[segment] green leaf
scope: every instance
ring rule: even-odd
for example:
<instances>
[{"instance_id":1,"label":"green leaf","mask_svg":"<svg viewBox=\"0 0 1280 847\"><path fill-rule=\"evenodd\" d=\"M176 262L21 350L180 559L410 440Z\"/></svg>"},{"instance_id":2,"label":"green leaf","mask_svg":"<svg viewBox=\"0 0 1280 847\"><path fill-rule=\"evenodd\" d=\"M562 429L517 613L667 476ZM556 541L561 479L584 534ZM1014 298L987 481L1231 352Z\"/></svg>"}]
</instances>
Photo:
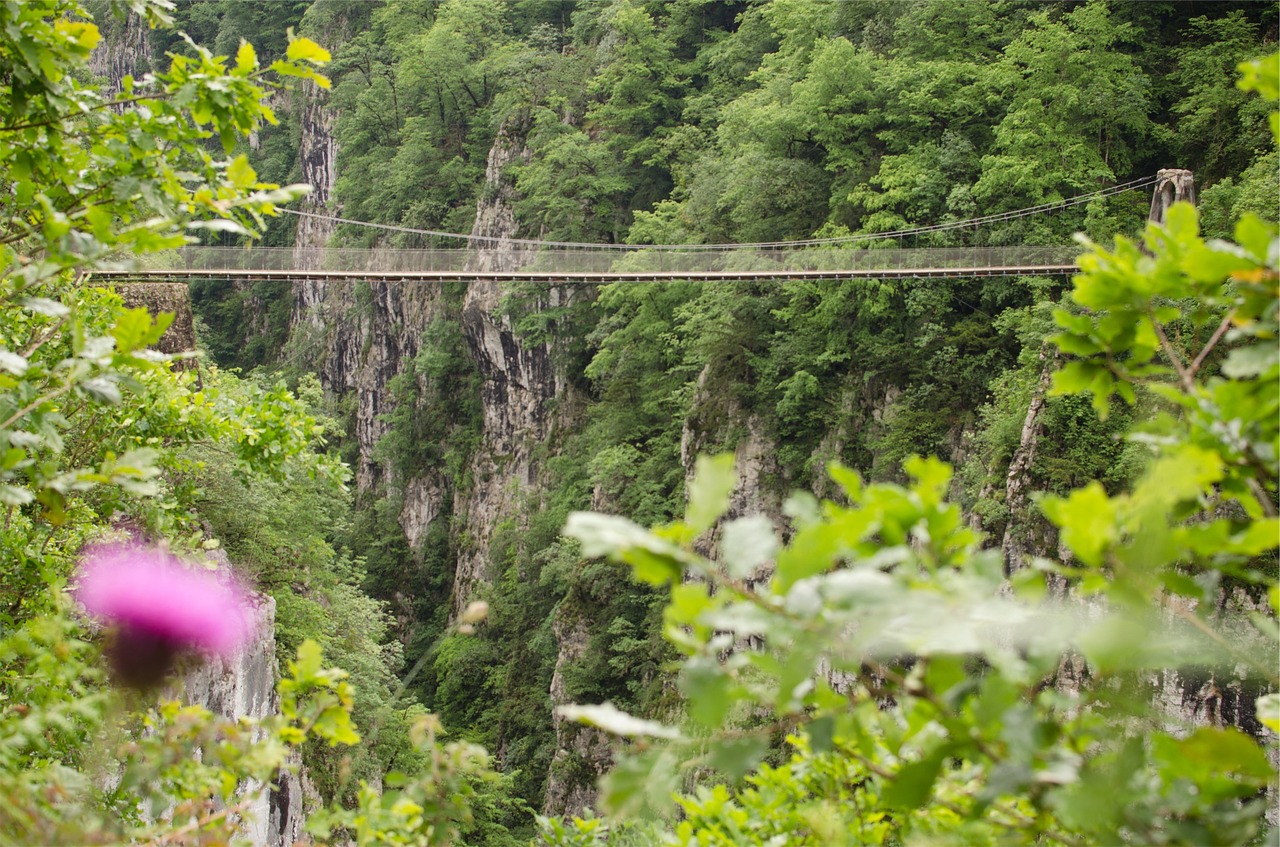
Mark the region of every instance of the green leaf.
<instances>
[{"instance_id":1,"label":"green leaf","mask_svg":"<svg viewBox=\"0 0 1280 847\"><path fill-rule=\"evenodd\" d=\"M694 476L688 487L688 505L686 510L685 523L696 536L709 529L728 509L731 496L737 485L737 478L734 468L734 458L732 454L722 454L714 457L699 456L696 462Z\"/></svg>"},{"instance_id":2,"label":"green leaf","mask_svg":"<svg viewBox=\"0 0 1280 847\"><path fill-rule=\"evenodd\" d=\"M332 59L329 52L310 39L303 37L296 37L289 42L286 53L287 59L295 62L301 60L308 61L318 65L327 63Z\"/></svg>"},{"instance_id":3,"label":"green leaf","mask_svg":"<svg viewBox=\"0 0 1280 847\"><path fill-rule=\"evenodd\" d=\"M270 65L271 70L283 76L307 79L315 83L318 87L328 90L331 86L330 80L322 75L316 73L308 68L288 63L282 60L277 60Z\"/></svg>"},{"instance_id":4,"label":"green leaf","mask_svg":"<svg viewBox=\"0 0 1280 847\"><path fill-rule=\"evenodd\" d=\"M1080 635L1077 640L1080 651L1099 673L1104 674L1162 666L1174 660L1173 652L1174 646L1167 633L1138 620L1118 614L1112 614L1090 624Z\"/></svg>"},{"instance_id":5,"label":"green leaf","mask_svg":"<svg viewBox=\"0 0 1280 847\"><path fill-rule=\"evenodd\" d=\"M1116 525L1116 508L1099 482L1093 481L1083 488L1073 491L1066 499L1053 496L1044 497L1041 503L1042 510L1049 519L1063 530L1063 539L1067 546L1087 565L1094 567L1101 565L1103 551L1116 540L1118 533Z\"/></svg>"},{"instance_id":6,"label":"green leaf","mask_svg":"<svg viewBox=\"0 0 1280 847\"><path fill-rule=\"evenodd\" d=\"M26 297L18 300L20 305L34 313L57 318L69 314L70 309L61 303L47 298L37 297Z\"/></svg>"},{"instance_id":7,"label":"green leaf","mask_svg":"<svg viewBox=\"0 0 1280 847\"><path fill-rule=\"evenodd\" d=\"M299 646L297 652L297 658L289 662L290 674L299 685L312 684L321 673L323 660L321 647L316 641L307 638Z\"/></svg>"},{"instance_id":8,"label":"green leaf","mask_svg":"<svg viewBox=\"0 0 1280 847\"><path fill-rule=\"evenodd\" d=\"M1172 570L1160 572L1160 580L1165 589L1171 593L1203 601L1205 593L1203 587L1193 579L1185 574Z\"/></svg>"},{"instance_id":9,"label":"green leaf","mask_svg":"<svg viewBox=\"0 0 1280 847\"><path fill-rule=\"evenodd\" d=\"M37 493L36 498L44 507L41 514L42 518L54 526L62 526L66 521L66 495L52 488L47 487L42 489Z\"/></svg>"},{"instance_id":10,"label":"green leaf","mask_svg":"<svg viewBox=\"0 0 1280 847\"><path fill-rule=\"evenodd\" d=\"M925 680L931 690L935 691L941 697L950 699L953 689L960 687L967 689L969 685L969 677L966 671L964 658L957 656L937 655L929 658L925 667Z\"/></svg>"},{"instance_id":11,"label":"green leaf","mask_svg":"<svg viewBox=\"0 0 1280 847\"><path fill-rule=\"evenodd\" d=\"M1222 457L1216 452L1191 445L1182 445L1157 460L1138 484L1131 497L1135 506L1153 518L1161 516L1162 511L1179 502L1196 499L1209 490L1211 486L1221 480L1224 472Z\"/></svg>"},{"instance_id":12,"label":"green leaf","mask_svg":"<svg viewBox=\"0 0 1280 847\"><path fill-rule=\"evenodd\" d=\"M657 722L640 719L618 709L609 702L597 705L581 705L571 704L558 707L556 713L566 720L595 727L613 735L632 738L645 737L676 739L680 737L679 731L675 728Z\"/></svg>"},{"instance_id":13,"label":"green leaf","mask_svg":"<svg viewBox=\"0 0 1280 847\"><path fill-rule=\"evenodd\" d=\"M857 502L863 490L863 480L858 472L849 468L838 462L831 462L827 469L832 480L836 482L842 489L851 502Z\"/></svg>"},{"instance_id":14,"label":"green leaf","mask_svg":"<svg viewBox=\"0 0 1280 847\"><path fill-rule=\"evenodd\" d=\"M361 738L351 720L350 712L341 706L335 705L326 708L314 722L312 728L314 733L327 741L332 748L339 745L352 746L359 743Z\"/></svg>"},{"instance_id":15,"label":"green leaf","mask_svg":"<svg viewBox=\"0 0 1280 847\"><path fill-rule=\"evenodd\" d=\"M1271 693L1257 699L1255 706L1256 715L1260 723L1274 733L1280 734L1280 693Z\"/></svg>"},{"instance_id":16,"label":"green leaf","mask_svg":"<svg viewBox=\"0 0 1280 847\"><path fill-rule=\"evenodd\" d=\"M253 235L252 231L236 221L223 218L215 218L207 220L192 221L186 224L187 228L193 230L206 230L216 232L223 232L248 236Z\"/></svg>"},{"instance_id":17,"label":"green leaf","mask_svg":"<svg viewBox=\"0 0 1280 847\"><path fill-rule=\"evenodd\" d=\"M1059 370L1053 374L1052 386L1049 392L1050 396L1059 396L1077 394L1090 390L1102 368L1093 362L1082 360L1074 360L1068 362ZM1054 340L1059 339L1056 335Z\"/></svg>"},{"instance_id":18,"label":"green leaf","mask_svg":"<svg viewBox=\"0 0 1280 847\"><path fill-rule=\"evenodd\" d=\"M680 776L679 763L674 753L664 748L655 748L622 759L601 781L600 797L604 809L612 814L625 817L646 814L667 814L674 806L674 792L678 789Z\"/></svg>"},{"instance_id":19,"label":"green leaf","mask_svg":"<svg viewBox=\"0 0 1280 847\"><path fill-rule=\"evenodd\" d=\"M230 154L235 147L237 142L237 134L234 126L229 123L223 123L218 128L218 135L225 153Z\"/></svg>"},{"instance_id":20,"label":"green leaf","mask_svg":"<svg viewBox=\"0 0 1280 847\"><path fill-rule=\"evenodd\" d=\"M711 742L707 755L708 765L725 775L730 782L735 782L753 770L770 750L767 740L753 736L737 738L717 739Z\"/></svg>"},{"instance_id":21,"label":"green leaf","mask_svg":"<svg viewBox=\"0 0 1280 847\"><path fill-rule=\"evenodd\" d=\"M715 657L695 656L689 658L682 669L679 681L680 688L685 693L690 717L701 726L710 729L718 729L743 694L726 670Z\"/></svg>"},{"instance_id":22,"label":"green leaf","mask_svg":"<svg viewBox=\"0 0 1280 847\"><path fill-rule=\"evenodd\" d=\"M635 547L648 545L658 540L642 527L624 518L592 512L573 512L568 517L563 534L578 541L581 545L583 555L588 558L618 555L625 550Z\"/></svg>"},{"instance_id":23,"label":"green leaf","mask_svg":"<svg viewBox=\"0 0 1280 847\"><path fill-rule=\"evenodd\" d=\"M623 552L620 559L631 566L636 579L652 585L659 586L678 581L682 576L684 570L678 558L672 555L657 553L650 550L638 548Z\"/></svg>"},{"instance_id":24,"label":"green leaf","mask_svg":"<svg viewBox=\"0 0 1280 847\"><path fill-rule=\"evenodd\" d=\"M850 512L838 527L828 523L819 523L808 526L796 533L790 544L778 554L774 578L776 591L785 592L796 582L823 572L834 566L842 558L852 553L852 545L877 524L875 516L869 512Z\"/></svg>"},{"instance_id":25,"label":"green leaf","mask_svg":"<svg viewBox=\"0 0 1280 847\"><path fill-rule=\"evenodd\" d=\"M154 476L159 474L160 470L158 466L161 458L161 452L152 448L136 448L126 452L114 460L114 469L118 472L127 472L140 476Z\"/></svg>"},{"instance_id":26,"label":"green leaf","mask_svg":"<svg viewBox=\"0 0 1280 847\"><path fill-rule=\"evenodd\" d=\"M1233 349L1222 365L1222 374L1233 379L1247 379L1259 376L1280 362L1280 350L1273 341L1256 343L1250 346Z\"/></svg>"},{"instance_id":27,"label":"green leaf","mask_svg":"<svg viewBox=\"0 0 1280 847\"><path fill-rule=\"evenodd\" d=\"M258 65L258 61L256 51L252 44L242 39L236 55L236 69L241 72L246 74L256 69Z\"/></svg>"},{"instance_id":28,"label":"green leaf","mask_svg":"<svg viewBox=\"0 0 1280 847\"><path fill-rule=\"evenodd\" d=\"M34 493L27 489L5 484L0 484L0 504L13 507L25 505L34 501L36 498Z\"/></svg>"},{"instance_id":29,"label":"green leaf","mask_svg":"<svg viewBox=\"0 0 1280 847\"><path fill-rule=\"evenodd\" d=\"M1050 341L1056 345L1063 352L1071 355L1084 356L1093 355L1102 351L1101 347L1087 336L1068 333L1060 333L1050 337Z\"/></svg>"},{"instance_id":30,"label":"green leaf","mask_svg":"<svg viewBox=\"0 0 1280 847\"><path fill-rule=\"evenodd\" d=\"M810 749L814 752L819 754L828 752L834 749L837 726L837 719L831 715L825 715L807 723L804 728L805 735L808 737Z\"/></svg>"},{"instance_id":31,"label":"green leaf","mask_svg":"<svg viewBox=\"0 0 1280 847\"><path fill-rule=\"evenodd\" d=\"M605 556L631 565L638 579L657 585L680 580L687 556L679 547L623 518L587 512L571 513L562 533L579 541L585 558Z\"/></svg>"},{"instance_id":32,"label":"green leaf","mask_svg":"<svg viewBox=\"0 0 1280 847\"><path fill-rule=\"evenodd\" d=\"M777 553L779 543L771 521L762 514L728 521L723 527L721 541L721 558L731 576L740 579L750 578L763 565L771 561Z\"/></svg>"},{"instance_id":33,"label":"green leaf","mask_svg":"<svg viewBox=\"0 0 1280 847\"><path fill-rule=\"evenodd\" d=\"M78 385L79 389L97 401L113 405L121 403L122 397L119 387L110 379L103 377L98 377L85 380Z\"/></svg>"},{"instance_id":34,"label":"green leaf","mask_svg":"<svg viewBox=\"0 0 1280 847\"><path fill-rule=\"evenodd\" d=\"M101 35L97 27L93 23L60 19L55 22L55 28L59 34L70 37L80 49L86 52L91 51L96 48L101 39Z\"/></svg>"},{"instance_id":35,"label":"green leaf","mask_svg":"<svg viewBox=\"0 0 1280 847\"><path fill-rule=\"evenodd\" d=\"M1164 227L1175 241L1182 243L1190 243L1199 237L1199 216L1195 206L1186 202L1178 202L1171 205L1167 211Z\"/></svg>"},{"instance_id":36,"label":"green leaf","mask_svg":"<svg viewBox=\"0 0 1280 847\"><path fill-rule=\"evenodd\" d=\"M1110 407L1110 398L1116 387L1115 377L1100 363L1089 360L1075 360L1069 362L1053 375L1053 383L1048 393L1051 397L1060 397L1067 394L1093 394L1093 410L1105 421Z\"/></svg>"},{"instance_id":37,"label":"green leaf","mask_svg":"<svg viewBox=\"0 0 1280 847\"><path fill-rule=\"evenodd\" d=\"M1211 283L1219 282L1237 271L1253 268L1255 263L1249 258L1240 254L1239 248L1225 242L1217 242L1210 244L1196 243L1185 252L1182 263L1183 270L1193 279L1200 282Z\"/></svg>"},{"instance_id":38,"label":"green leaf","mask_svg":"<svg viewBox=\"0 0 1280 847\"><path fill-rule=\"evenodd\" d=\"M240 154L228 166L226 171L227 177L237 189L248 189L254 187L257 182L257 173L250 164L246 155Z\"/></svg>"},{"instance_id":39,"label":"green leaf","mask_svg":"<svg viewBox=\"0 0 1280 847\"><path fill-rule=\"evenodd\" d=\"M20 377L24 375L28 369L29 363L27 359L20 355L6 350L0 349L0 368L16 376Z\"/></svg>"},{"instance_id":40,"label":"green leaf","mask_svg":"<svg viewBox=\"0 0 1280 847\"><path fill-rule=\"evenodd\" d=\"M1250 556L1256 556L1280 546L1280 518L1275 517L1256 520L1251 523L1244 532L1231 539L1231 551ZM1273 603L1273 609L1277 608Z\"/></svg>"},{"instance_id":41,"label":"green leaf","mask_svg":"<svg viewBox=\"0 0 1280 847\"><path fill-rule=\"evenodd\" d=\"M951 466L935 457L923 457L914 455L907 458L903 464L904 471L916 482L914 488L926 505L931 506L939 504L945 495L952 476Z\"/></svg>"},{"instance_id":42,"label":"green leaf","mask_svg":"<svg viewBox=\"0 0 1280 847\"><path fill-rule=\"evenodd\" d=\"M1255 91L1267 100L1274 101L1280 98L1280 53L1273 53L1265 57L1255 60L1243 62L1238 66L1242 78L1237 82L1238 87L1246 91Z\"/></svg>"},{"instance_id":43,"label":"green leaf","mask_svg":"<svg viewBox=\"0 0 1280 847\"><path fill-rule=\"evenodd\" d=\"M1247 213L1236 223L1235 234L1235 240L1242 247L1255 259L1258 264L1263 265L1267 263L1273 240L1276 238L1277 230L1276 226L1263 220L1253 213Z\"/></svg>"},{"instance_id":44,"label":"green leaf","mask_svg":"<svg viewBox=\"0 0 1280 847\"><path fill-rule=\"evenodd\" d=\"M137 308L123 310L117 317L115 324L111 330L111 334L116 340L116 347L120 352L129 353L156 344L173 321L174 317L173 313L162 313L154 320L146 308Z\"/></svg>"},{"instance_id":45,"label":"green leaf","mask_svg":"<svg viewBox=\"0 0 1280 847\"><path fill-rule=\"evenodd\" d=\"M1274 775L1274 771L1263 750L1252 738L1233 728L1201 727L1188 737L1176 743L1176 747L1183 761L1195 763L1207 773L1237 774L1265 781Z\"/></svg>"},{"instance_id":46,"label":"green leaf","mask_svg":"<svg viewBox=\"0 0 1280 847\"><path fill-rule=\"evenodd\" d=\"M941 769L944 758L943 751L937 751L923 759L909 764L901 768L893 780L883 788L881 798L884 804L892 808L908 810L920 808L924 805L932 793L933 786Z\"/></svg>"}]
</instances>

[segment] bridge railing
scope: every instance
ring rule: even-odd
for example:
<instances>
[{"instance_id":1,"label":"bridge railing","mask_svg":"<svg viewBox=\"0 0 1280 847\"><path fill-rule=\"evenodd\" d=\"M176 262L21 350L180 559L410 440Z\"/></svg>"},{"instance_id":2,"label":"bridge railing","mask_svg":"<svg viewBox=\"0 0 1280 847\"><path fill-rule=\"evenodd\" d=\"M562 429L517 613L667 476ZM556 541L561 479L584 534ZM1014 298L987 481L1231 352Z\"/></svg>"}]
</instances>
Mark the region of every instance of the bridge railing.
<instances>
[{"instance_id":1,"label":"bridge railing","mask_svg":"<svg viewBox=\"0 0 1280 847\"><path fill-rule=\"evenodd\" d=\"M462 273L470 269L493 266L496 259L503 269L563 275L650 272L677 274L728 271L900 270L921 269L1027 267L1070 264L1080 252L1078 247L1018 246L1014 247L849 249L845 248L769 249L715 249L681 250L641 249L622 251L550 249L498 252L456 249L324 248L297 250L290 248L186 247L161 262L167 269L253 271L381 273Z\"/></svg>"}]
</instances>

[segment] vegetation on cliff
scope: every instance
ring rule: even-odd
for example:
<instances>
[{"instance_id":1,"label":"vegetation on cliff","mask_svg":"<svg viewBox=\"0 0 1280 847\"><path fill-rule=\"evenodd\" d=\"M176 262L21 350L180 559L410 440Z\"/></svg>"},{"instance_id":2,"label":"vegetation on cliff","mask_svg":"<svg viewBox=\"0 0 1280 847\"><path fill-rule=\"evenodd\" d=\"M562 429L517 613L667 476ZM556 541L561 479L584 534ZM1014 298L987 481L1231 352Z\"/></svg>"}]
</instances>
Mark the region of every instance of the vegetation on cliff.
<instances>
[{"instance_id":1,"label":"vegetation on cliff","mask_svg":"<svg viewBox=\"0 0 1280 847\"><path fill-rule=\"evenodd\" d=\"M1275 54L1275 5L921 2L407 2L180 3L173 14L192 42L163 27L148 35L152 73L93 85L86 61L113 20L105 9L51 0L0 7L0 214L0 300L0 504L4 504L0 673L0 834L21 842L172 843L235 835L247 780L272 780L300 749L316 786L310 833L355 842L513 844L540 833L546 843L903 843L913 840L1243 843L1261 837L1262 793L1276 778L1258 739L1278 730L1275 672L1277 423ZM614 286L568 296L553 287L515 286L483 303L460 288L404 299L367 283L306 314L271 286L193 291L209 353L224 366L179 371L150 350L166 324L83 282L100 263L175 247L189 236L289 244L293 228L269 226L297 177L304 112L280 79L327 85L328 42L338 172L332 211L393 229L338 225L339 244L431 246L500 195L524 236L620 243L750 241L868 233L1050 203L1181 164L1200 176L1201 212L1180 206L1138 238L1148 198L1132 191L986 228L912 235L917 245L1062 243L1078 230L1093 239L1073 286L1047 279ZM194 558L221 546L278 608L282 715L243 726L111 691L97 665L101 639L71 612L63 591L85 541L114 535L155 538ZM484 165L499 135L522 150L494 183ZM1201 697L1194 714L1150 707L1179 685ZM366 474L353 499L326 436ZM337 365L322 358L358 324L361 342ZM346 372L372 363L358 396L336 396ZM165 3L126 3L163 25ZM494 428L527 418L540 438ZM1094 610L1084 616L1060 599L1065 587Z\"/></svg>"},{"instance_id":2,"label":"vegetation on cliff","mask_svg":"<svg viewBox=\"0 0 1280 847\"><path fill-rule=\"evenodd\" d=\"M299 24L317 39L335 34L336 212L404 231L337 226L338 244L450 245L455 242L406 230L468 231L478 202L497 189L484 181L485 160L499 132L514 135L529 151L507 169L520 236L626 243L743 242L874 232L957 220L1060 200L1179 165L1197 173L1205 233L1227 237L1244 211L1276 218L1275 152L1263 103L1235 88L1238 62L1261 55L1276 38L1273 3L1218 6L1085 3L666 3L316 3ZM465 362L449 377L401 378L380 456L393 474L384 492L373 492L351 544L377 558L372 578L404 595L403 574L412 574L408 663L429 651L418 692L455 727L495 749L529 803L543 805L546 776L588 784L600 766L587 749L562 752L547 693L558 665L568 699L605 699L647 714L661 714L673 698L656 670L672 659L657 637L661 596L622 582L616 565L583 563L555 532L567 512L589 506L617 511L649 526L679 516L692 453L754 449L756 487L745 501L777 516L784 495L797 487L835 494L824 468L835 459L877 481L905 481L901 462L913 453L942 455L958 465L952 492L993 544L1048 554L1057 546L1057 531L1024 492L1065 493L1096 479L1114 494L1139 477L1145 450L1119 437L1149 411L1146 400L1100 419L1083 396L1036 397L1059 358L1044 342L1064 291L1060 280L1011 279L639 286L617 285L550 307L545 288L512 287L505 314L526 348L548 345L568 389L556 399L565 418L523 511L496 520L485 594L495 614L474 640L437 642L442 596L468 546L463 513L441 514L420 551L395 546L404 485L417 476L443 482L442 502L466 505L480 411L429 426L443 409L465 409L479 394ZM1097 239L1139 231L1150 200L1130 191L1046 216L1019 217L990 227L917 236L908 245L1067 243L1077 230ZM457 360L458 338L422 336L420 359ZM1041 401L1030 451L1023 444L1028 405ZM1012 496L1007 476L1016 455L1022 464Z\"/></svg>"}]
</instances>

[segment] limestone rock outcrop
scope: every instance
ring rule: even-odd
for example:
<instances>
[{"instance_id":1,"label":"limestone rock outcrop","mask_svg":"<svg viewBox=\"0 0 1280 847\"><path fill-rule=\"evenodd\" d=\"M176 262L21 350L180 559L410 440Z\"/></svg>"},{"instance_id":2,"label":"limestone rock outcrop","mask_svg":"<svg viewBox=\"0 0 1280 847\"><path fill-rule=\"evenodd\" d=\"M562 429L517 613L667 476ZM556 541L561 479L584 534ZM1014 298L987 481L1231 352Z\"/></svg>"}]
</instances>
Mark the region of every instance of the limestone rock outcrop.
<instances>
[{"instance_id":1,"label":"limestone rock outcrop","mask_svg":"<svg viewBox=\"0 0 1280 847\"><path fill-rule=\"evenodd\" d=\"M122 17L106 16L98 22L104 36L98 47L90 53L88 66L91 73L104 79L106 83L103 93L107 98L119 96L125 75L139 78L149 70L152 47L150 39L151 29L140 15L131 13Z\"/></svg>"},{"instance_id":2,"label":"limestone rock outcrop","mask_svg":"<svg viewBox=\"0 0 1280 847\"><path fill-rule=\"evenodd\" d=\"M203 706L216 715L233 720L244 718L262 719L279 712L279 701L275 686L278 674L275 657L275 601L269 596L255 595L256 608L252 637L232 658L214 658L185 674L180 682L179 696L185 703ZM250 800L244 812L243 834L254 847L291 847L303 837L303 784L300 775L300 759L295 759L293 768L280 771L275 786L247 785L241 789ZM223 555L222 566L229 567Z\"/></svg>"},{"instance_id":3,"label":"limestone rock outcrop","mask_svg":"<svg viewBox=\"0 0 1280 847\"><path fill-rule=\"evenodd\" d=\"M596 805L596 781L609 770L614 762L612 737L598 729L565 720L553 711L556 739L556 751L549 771L543 813L550 815L580 816ZM587 622L577 615L564 613L558 610L552 629L558 646L557 660L549 691L552 702L557 706L572 703L567 691L565 671L570 664L583 658L589 647Z\"/></svg>"}]
</instances>

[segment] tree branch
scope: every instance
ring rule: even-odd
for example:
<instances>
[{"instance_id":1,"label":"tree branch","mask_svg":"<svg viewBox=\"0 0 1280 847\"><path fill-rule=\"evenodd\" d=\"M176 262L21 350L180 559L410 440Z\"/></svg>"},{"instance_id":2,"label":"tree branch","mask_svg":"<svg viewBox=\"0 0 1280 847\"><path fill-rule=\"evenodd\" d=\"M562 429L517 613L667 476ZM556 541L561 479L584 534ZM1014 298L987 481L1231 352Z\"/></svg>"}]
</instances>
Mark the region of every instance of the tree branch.
<instances>
[{"instance_id":1,"label":"tree branch","mask_svg":"<svg viewBox=\"0 0 1280 847\"><path fill-rule=\"evenodd\" d=\"M1172 344L1168 338L1161 324L1148 311L1148 315L1151 319L1154 330L1161 344L1163 352L1177 372L1184 389L1189 393L1194 392L1193 372L1187 369L1182 356Z\"/></svg>"},{"instance_id":2,"label":"tree branch","mask_svg":"<svg viewBox=\"0 0 1280 847\"><path fill-rule=\"evenodd\" d=\"M1276 674L1275 670L1260 662L1248 652L1238 648L1202 620L1192 611L1173 601L1169 595L1161 593L1160 598L1161 604L1175 615L1188 623L1226 651L1237 660L1261 672L1272 684L1280 684L1280 675Z\"/></svg>"},{"instance_id":3,"label":"tree branch","mask_svg":"<svg viewBox=\"0 0 1280 847\"><path fill-rule=\"evenodd\" d=\"M168 94L158 95L152 94L114 100L91 107L81 112L60 115L40 121L10 126L0 127L0 133L21 131L27 129L45 127L64 120L72 120L86 116L92 112L143 101L160 101L167 100L172 96Z\"/></svg>"},{"instance_id":4,"label":"tree branch","mask_svg":"<svg viewBox=\"0 0 1280 847\"><path fill-rule=\"evenodd\" d=\"M1235 314L1233 309L1223 319L1205 346L1191 363L1188 369L1189 375L1193 376L1198 370L1221 339L1229 327Z\"/></svg>"},{"instance_id":5,"label":"tree branch","mask_svg":"<svg viewBox=\"0 0 1280 847\"><path fill-rule=\"evenodd\" d=\"M6 420L0 424L0 430L7 429L27 414L45 403L53 400L69 392L74 385L68 382L56 390L36 399L26 406L15 412Z\"/></svg>"}]
</instances>

